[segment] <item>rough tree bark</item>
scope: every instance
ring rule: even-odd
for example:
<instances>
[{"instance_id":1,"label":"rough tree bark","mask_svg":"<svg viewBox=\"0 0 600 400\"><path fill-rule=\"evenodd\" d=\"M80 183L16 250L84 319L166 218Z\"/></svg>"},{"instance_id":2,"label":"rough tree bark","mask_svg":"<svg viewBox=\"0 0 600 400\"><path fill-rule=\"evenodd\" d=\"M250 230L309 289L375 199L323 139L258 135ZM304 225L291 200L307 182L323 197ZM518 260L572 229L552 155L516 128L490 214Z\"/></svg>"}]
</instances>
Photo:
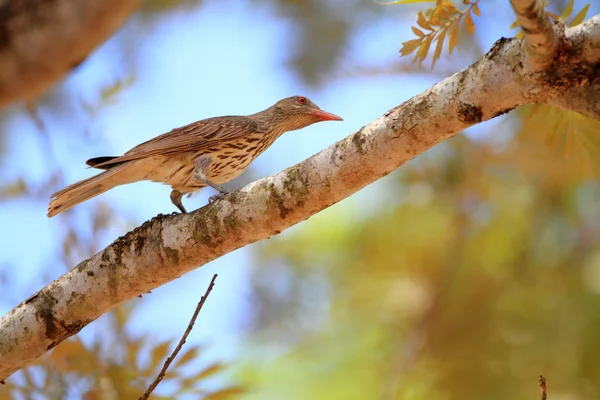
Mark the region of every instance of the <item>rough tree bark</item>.
<instances>
[{"instance_id":1,"label":"rough tree bark","mask_svg":"<svg viewBox=\"0 0 600 400\"><path fill-rule=\"evenodd\" d=\"M89 54L117 30L143 1L141 0L24 0L16 1L0 0L0 109L13 101L33 99L41 94L71 70L85 60Z\"/></svg>"},{"instance_id":2,"label":"rough tree bark","mask_svg":"<svg viewBox=\"0 0 600 400\"><path fill-rule=\"evenodd\" d=\"M552 27L549 17L546 12L543 1L539 0L509 0L516 14L525 39L524 44L529 52L528 63L528 67L535 70L543 68L552 62L558 43L558 39L554 33Z\"/></svg>"},{"instance_id":3,"label":"rough tree bark","mask_svg":"<svg viewBox=\"0 0 600 400\"><path fill-rule=\"evenodd\" d=\"M600 81L600 14L578 26L565 31L563 25L555 25L553 31L557 41L551 63L536 73L527 68L528 56L520 39L500 39L481 60L389 111L360 130L299 164L277 174L250 184L218 201L186 215L158 216L120 238L103 250L53 282L0 319L0 380L31 362L115 306L170 281L231 251L277 234L354 193L440 142L449 138L468 127L501 115L520 105L541 102L561 103L557 99L571 99L570 108L600 120L598 98L585 97L593 93L598 94Z\"/></svg>"}]
</instances>

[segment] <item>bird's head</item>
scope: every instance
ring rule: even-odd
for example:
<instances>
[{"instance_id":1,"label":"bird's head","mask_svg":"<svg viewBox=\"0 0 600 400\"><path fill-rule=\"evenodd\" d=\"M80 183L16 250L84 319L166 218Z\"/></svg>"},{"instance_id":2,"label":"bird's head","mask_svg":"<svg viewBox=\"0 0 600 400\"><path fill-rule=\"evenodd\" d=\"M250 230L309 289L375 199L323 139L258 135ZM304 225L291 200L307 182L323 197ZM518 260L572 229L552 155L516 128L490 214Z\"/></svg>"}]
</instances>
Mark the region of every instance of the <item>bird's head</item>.
<instances>
[{"instance_id":1,"label":"bird's head","mask_svg":"<svg viewBox=\"0 0 600 400\"><path fill-rule=\"evenodd\" d=\"M329 121L342 121L342 118L334 114L322 110L308 98L303 96L293 96L281 100L267 110L274 122L284 130L288 131L300 129L318 122Z\"/></svg>"}]
</instances>

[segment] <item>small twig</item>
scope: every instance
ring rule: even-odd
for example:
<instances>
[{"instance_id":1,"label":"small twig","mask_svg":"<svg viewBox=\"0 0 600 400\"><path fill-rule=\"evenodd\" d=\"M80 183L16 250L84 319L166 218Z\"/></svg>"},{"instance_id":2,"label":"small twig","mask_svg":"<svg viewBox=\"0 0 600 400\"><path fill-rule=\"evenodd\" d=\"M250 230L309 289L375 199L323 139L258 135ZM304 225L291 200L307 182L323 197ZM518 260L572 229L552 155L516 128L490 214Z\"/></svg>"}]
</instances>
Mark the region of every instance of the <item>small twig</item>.
<instances>
[{"instance_id":1,"label":"small twig","mask_svg":"<svg viewBox=\"0 0 600 400\"><path fill-rule=\"evenodd\" d=\"M545 5L543 0L510 0L511 5L517 17L517 19L522 29L523 35L529 54L528 61L529 67L536 71L542 69L552 61L559 43L558 38L552 27L552 24L545 9Z\"/></svg>"},{"instance_id":2,"label":"small twig","mask_svg":"<svg viewBox=\"0 0 600 400\"><path fill-rule=\"evenodd\" d=\"M546 380L541 374L539 378L539 383L541 391L541 400L546 400L547 398L547 391Z\"/></svg>"},{"instance_id":3,"label":"small twig","mask_svg":"<svg viewBox=\"0 0 600 400\"><path fill-rule=\"evenodd\" d=\"M190 334L196 319L213 287L218 274L214 274L208 287L204 295L199 302L197 306L185 332L175 349L165 362L161 370L156 378L141 397L137 400L147 400L152 392L163 379L167 370L185 343L188 336Z\"/></svg>"}]
</instances>

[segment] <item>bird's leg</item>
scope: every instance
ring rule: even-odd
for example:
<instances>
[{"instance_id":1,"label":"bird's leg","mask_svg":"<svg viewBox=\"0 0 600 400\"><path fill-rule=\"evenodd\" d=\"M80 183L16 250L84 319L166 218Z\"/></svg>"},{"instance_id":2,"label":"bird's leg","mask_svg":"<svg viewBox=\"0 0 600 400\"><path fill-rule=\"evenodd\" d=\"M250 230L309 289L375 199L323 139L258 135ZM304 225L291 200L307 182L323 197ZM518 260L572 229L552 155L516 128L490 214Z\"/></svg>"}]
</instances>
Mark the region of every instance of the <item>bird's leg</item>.
<instances>
[{"instance_id":1,"label":"bird's leg","mask_svg":"<svg viewBox=\"0 0 600 400\"><path fill-rule=\"evenodd\" d=\"M177 190L173 189L170 195L170 198L173 204L184 214L188 213L187 212L183 205L181 199L182 201L183 194Z\"/></svg>"},{"instance_id":2,"label":"bird's leg","mask_svg":"<svg viewBox=\"0 0 600 400\"><path fill-rule=\"evenodd\" d=\"M219 192L219 194L211 196L209 199L209 203L211 203L225 195L229 193L227 190L220 186L211 182L207 179L207 175L211 162L210 156L202 156L196 161L194 178L199 181L213 188Z\"/></svg>"}]
</instances>

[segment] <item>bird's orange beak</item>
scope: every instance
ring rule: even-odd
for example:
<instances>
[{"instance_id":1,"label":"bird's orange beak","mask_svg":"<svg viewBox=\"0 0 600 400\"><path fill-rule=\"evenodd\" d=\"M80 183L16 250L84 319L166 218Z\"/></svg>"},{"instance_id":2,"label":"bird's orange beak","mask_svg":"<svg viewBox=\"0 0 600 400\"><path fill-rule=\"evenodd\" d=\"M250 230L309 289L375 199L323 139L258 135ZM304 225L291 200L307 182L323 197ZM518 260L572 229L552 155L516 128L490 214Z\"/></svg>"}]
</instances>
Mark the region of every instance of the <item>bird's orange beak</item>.
<instances>
[{"instance_id":1,"label":"bird's orange beak","mask_svg":"<svg viewBox=\"0 0 600 400\"><path fill-rule=\"evenodd\" d=\"M312 115L316 117L321 121L343 121L343 119L339 116L319 109L315 109L310 111L310 115Z\"/></svg>"}]
</instances>

